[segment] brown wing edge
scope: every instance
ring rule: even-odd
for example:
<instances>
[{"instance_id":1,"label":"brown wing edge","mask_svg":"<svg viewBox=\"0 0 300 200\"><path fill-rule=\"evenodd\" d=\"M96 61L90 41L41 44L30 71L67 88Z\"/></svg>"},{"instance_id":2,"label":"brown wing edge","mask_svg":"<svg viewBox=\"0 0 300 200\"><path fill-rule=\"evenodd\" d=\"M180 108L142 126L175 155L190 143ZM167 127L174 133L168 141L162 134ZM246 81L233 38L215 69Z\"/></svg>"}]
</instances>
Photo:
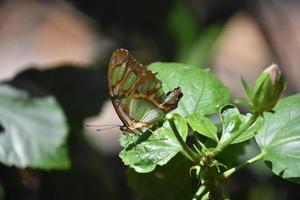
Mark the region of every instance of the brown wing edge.
<instances>
[{"instance_id":1,"label":"brown wing edge","mask_svg":"<svg viewBox=\"0 0 300 200\"><path fill-rule=\"evenodd\" d=\"M115 95L112 93L112 80L111 80L113 69L114 68L119 65L127 61L129 54L128 50L124 49L118 49L114 51L111 57L109 64L108 74L107 77L109 89L110 96L111 96Z\"/></svg>"},{"instance_id":2,"label":"brown wing edge","mask_svg":"<svg viewBox=\"0 0 300 200\"><path fill-rule=\"evenodd\" d=\"M121 131L125 131L132 130L132 126L128 120L126 120L127 117L122 114L118 107L120 106L115 102L117 102L119 97L115 94L113 92L113 88L111 80L113 69L115 67L123 63L126 63L127 69L128 71L128 69L134 72L138 77L139 80L141 75L141 73L148 68L145 67L132 57L128 50L124 49L121 48L114 51L112 55L109 64L108 77L109 90L112 103L117 114L123 123L125 125L121 127ZM118 83L121 84L123 83Z\"/></svg>"},{"instance_id":3,"label":"brown wing edge","mask_svg":"<svg viewBox=\"0 0 300 200\"><path fill-rule=\"evenodd\" d=\"M166 94L166 101L159 107L162 109L167 113L177 108L179 100L183 97L183 94L180 87L178 87L174 89Z\"/></svg>"}]
</instances>

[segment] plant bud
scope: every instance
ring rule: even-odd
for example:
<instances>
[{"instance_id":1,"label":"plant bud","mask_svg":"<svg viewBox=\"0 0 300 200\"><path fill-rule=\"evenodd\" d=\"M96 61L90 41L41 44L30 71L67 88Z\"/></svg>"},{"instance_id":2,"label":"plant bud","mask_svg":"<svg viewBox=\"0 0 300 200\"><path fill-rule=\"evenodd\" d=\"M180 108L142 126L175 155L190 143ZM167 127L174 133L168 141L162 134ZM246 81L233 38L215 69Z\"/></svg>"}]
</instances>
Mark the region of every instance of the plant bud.
<instances>
[{"instance_id":1,"label":"plant bud","mask_svg":"<svg viewBox=\"0 0 300 200\"><path fill-rule=\"evenodd\" d=\"M265 69L262 73L256 80L252 89L251 88L248 94L251 102L251 103L253 111L259 113L266 111L271 111L277 102L284 88L284 79L282 73L280 69L277 64L272 64L272 65Z\"/></svg>"}]
</instances>

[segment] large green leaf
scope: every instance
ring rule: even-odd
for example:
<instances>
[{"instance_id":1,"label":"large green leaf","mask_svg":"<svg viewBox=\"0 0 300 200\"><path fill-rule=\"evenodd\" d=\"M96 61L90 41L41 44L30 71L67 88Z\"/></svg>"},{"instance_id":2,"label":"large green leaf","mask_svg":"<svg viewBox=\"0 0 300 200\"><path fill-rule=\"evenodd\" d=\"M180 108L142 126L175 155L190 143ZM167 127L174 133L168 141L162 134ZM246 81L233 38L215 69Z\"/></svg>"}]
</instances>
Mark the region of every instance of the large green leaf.
<instances>
[{"instance_id":1,"label":"large green leaf","mask_svg":"<svg viewBox=\"0 0 300 200\"><path fill-rule=\"evenodd\" d=\"M54 98L49 96L44 98L32 98L25 92L6 85L0 85L0 123L4 129L0 134L0 161L7 165L13 165L22 168L27 167L48 169L59 168L66 168L70 166L67 154L67 150L65 146L65 142L68 130L64 115L59 105Z\"/></svg>"},{"instance_id":2,"label":"large green leaf","mask_svg":"<svg viewBox=\"0 0 300 200\"><path fill-rule=\"evenodd\" d=\"M273 172L283 178L295 181L300 183L300 124L300 94L292 96L280 100L274 109L276 113L266 113L264 116L265 120L265 124L263 128L256 137L256 141L264 154L264 159Z\"/></svg>"},{"instance_id":3,"label":"large green leaf","mask_svg":"<svg viewBox=\"0 0 300 200\"><path fill-rule=\"evenodd\" d=\"M136 172L142 173L146 173L151 171L158 165L164 165L180 151L182 150L181 146L177 140L174 134L170 129L167 121L164 126L165 127L160 128L154 132L148 131L144 132L141 136L129 134L130 135L122 135L120 141L121 139L121 145L126 148L121 151L119 155L125 164L135 169ZM176 126L184 141L185 141L187 136L188 130L187 124L184 118L177 114L173 114L173 118Z\"/></svg>"},{"instance_id":4,"label":"large green leaf","mask_svg":"<svg viewBox=\"0 0 300 200\"><path fill-rule=\"evenodd\" d=\"M178 109L174 110L184 116L188 116L194 113L205 115L217 112L222 105L228 103L229 99L229 91L223 84L212 76L208 71L188 66L184 64L172 63L155 63L148 66L151 70L158 73L158 78L163 81L163 86L165 91L171 90L178 86L182 88L184 96L179 102ZM135 171L142 173L150 172L158 165L164 165L181 150L181 146L178 142L174 134L166 122L164 126L153 133L149 132L144 133L140 136L124 135L121 139L121 145L125 148L121 151L120 156L124 163L135 169ZM184 118L177 114L178 115L173 115L175 123L184 141L187 136L187 125Z\"/></svg>"},{"instance_id":5,"label":"large green leaf","mask_svg":"<svg viewBox=\"0 0 300 200\"><path fill-rule=\"evenodd\" d=\"M157 76L163 83L163 89L166 91L170 91L176 87L180 87L182 89L183 95L182 99L179 102L176 112L180 113L183 116L187 116L197 112L201 113L202 115L206 115L214 113L218 111L220 107L229 102L230 98L228 88L225 86L218 80L207 70L205 70L189 66L190 65L175 63L162 63L158 62L150 65L149 69L154 72L158 72Z\"/></svg>"},{"instance_id":6,"label":"large green leaf","mask_svg":"<svg viewBox=\"0 0 300 200\"><path fill-rule=\"evenodd\" d=\"M239 110L234 106L229 104L222 108L220 115L223 122L223 127L222 136L220 140L220 144L226 141L233 133L237 131L247 123L251 116L250 112L246 115L244 115L240 114ZM255 122L255 123L248 128L248 129L232 142L232 144L237 143L243 142L253 137L262 127L263 123L263 120L260 116Z\"/></svg>"},{"instance_id":7,"label":"large green leaf","mask_svg":"<svg viewBox=\"0 0 300 200\"><path fill-rule=\"evenodd\" d=\"M150 173L144 174L137 173L133 170L128 170L128 183L135 193L136 192L141 199L146 200L153 200L157 199L170 200L191 200L196 190L197 182L188 175L189 169L192 163L179 154L172 159L169 163L161 167L157 167L155 170Z\"/></svg>"}]
</instances>

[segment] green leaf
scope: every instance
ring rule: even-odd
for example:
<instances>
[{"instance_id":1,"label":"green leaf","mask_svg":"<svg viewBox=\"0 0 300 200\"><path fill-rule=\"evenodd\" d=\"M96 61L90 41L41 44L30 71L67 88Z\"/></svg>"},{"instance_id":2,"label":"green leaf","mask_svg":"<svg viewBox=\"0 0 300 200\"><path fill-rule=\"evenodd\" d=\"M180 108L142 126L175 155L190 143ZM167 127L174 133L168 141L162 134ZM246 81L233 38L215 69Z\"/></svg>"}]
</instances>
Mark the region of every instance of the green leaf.
<instances>
[{"instance_id":1,"label":"green leaf","mask_svg":"<svg viewBox=\"0 0 300 200\"><path fill-rule=\"evenodd\" d=\"M250 112L246 115L244 115L240 114L239 110L233 105L230 104L223 107L220 114L223 122L223 127L222 136L220 142L221 143L225 142L234 132L238 130L242 127L247 123L251 116ZM260 116L253 125L248 128L248 129L232 142L232 144L237 143L243 142L250 139L251 138L260 130L263 125L263 120Z\"/></svg>"},{"instance_id":2,"label":"green leaf","mask_svg":"<svg viewBox=\"0 0 300 200\"><path fill-rule=\"evenodd\" d=\"M133 168L136 172L143 173L147 173L155 169L156 165L164 165L180 151L183 149L180 144L177 140L174 134L169 126L168 122L165 122L164 126L153 132L149 131L144 132L141 136L122 135L120 141L121 139L121 144L126 147L120 152L119 156L123 161L125 165L128 165ZM177 114L173 114L174 121L176 126L184 141L185 141L188 133L188 129L187 124L184 118Z\"/></svg>"},{"instance_id":3,"label":"green leaf","mask_svg":"<svg viewBox=\"0 0 300 200\"><path fill-rule=\"evenodd\" d=\"M162 63L158 62L150 65L148 68L154 72L158 72L157 76L163 83L163 87L164 91L169 91L177 87L181 88L183 93L183 97L179 102L178 107L175 111L186 117L196 112L203 114L201 115L206 115L218 112L218 109L230 101L229 91L227 87L213 76L209 71L189 66L189 65L177 63Z\"/></svg>"},{"instance_id":4,"label":"green leaf","mask_svg":"<svg viewBox=\"0 0 300 200\"><path fill-rule=\"evenodd\" d=\"M218 141L217 130L217 128L211 120L207 118L203 115L199 113L195 113L189 116L188 115L187 121L188 123L194 131L212 139L216 141Z\"/></svg>"},{"instance_id":5,"label":"green leaf","mask_svg":"<svg viewBox=\"0 0 300 200\"><path fill-rule=\"evenodd\" d=\"M21 168L30 167L34 168L53 169L68 168L70 165L65 144L68 131L64 115L59 105L53 97L49 96L42 98L31 98L26 92L19 90L7 85L0 85L0 123L3 127L4 131L0 133L0 161L5 164L10 166L13 165Z\"/></svg>"},{"instance_id":6,"label":"green leaf","mask_svg":"<svg viewBox=\"0 0 300 200\"><path fill-rule=\"evenodd\" d=\"M196 190L197 184L192 178L188 176L189 169L192 164L189 160L185 159L182 155L179 154L171 160L168 164L161 167L157 167L155 170L150 173L146 174L141 174L137 173L133 170L129 170L127 174L128 180L128 185L138 194L141 199L148 200L158 199L171 200L191 200Z\"/></svg>"},{"instance_id":7,"label":"green leaf","mask_svg":"<svg viewBox=\"0 0 300 200\"><path fill-rule=\"evenodd\" d=\"M278 102L274 109L275 113L265 113L264 117L265 119L265 125L256 137L256 141L264 154L264 159L266 163L271 169L274 173L284 178L300 183L300 172L299 168L300 164L300 93L283 99Z\"/></svg>"}]
</instances>

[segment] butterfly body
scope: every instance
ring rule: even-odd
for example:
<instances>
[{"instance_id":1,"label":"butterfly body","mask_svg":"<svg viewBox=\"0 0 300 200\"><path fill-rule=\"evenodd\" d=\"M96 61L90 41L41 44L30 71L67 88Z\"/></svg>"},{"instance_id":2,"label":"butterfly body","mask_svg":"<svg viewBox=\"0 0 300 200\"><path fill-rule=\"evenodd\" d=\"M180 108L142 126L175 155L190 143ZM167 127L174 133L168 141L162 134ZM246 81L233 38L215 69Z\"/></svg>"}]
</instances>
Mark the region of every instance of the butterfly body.
<instances>
[{"instance_id":1,"label":"butterfly body","mask_svg":"<svg viewBox=\"0 0 300 200\"><path fill-rule=\"evenodd\" d=\"M141 133L143 132L152 126L163 120L166 114L177 107L178 102L182 96L182 93L179 87L171 91L166 94L162 89L162 82L156 78L155 74L142 65L132 57L128 51L124 49L119 49L114 51L109 64L108 76L109 90L112 103L119 117L125 125L121 127L121 131L136 133Z\"/></svg>"}]
</instances>

